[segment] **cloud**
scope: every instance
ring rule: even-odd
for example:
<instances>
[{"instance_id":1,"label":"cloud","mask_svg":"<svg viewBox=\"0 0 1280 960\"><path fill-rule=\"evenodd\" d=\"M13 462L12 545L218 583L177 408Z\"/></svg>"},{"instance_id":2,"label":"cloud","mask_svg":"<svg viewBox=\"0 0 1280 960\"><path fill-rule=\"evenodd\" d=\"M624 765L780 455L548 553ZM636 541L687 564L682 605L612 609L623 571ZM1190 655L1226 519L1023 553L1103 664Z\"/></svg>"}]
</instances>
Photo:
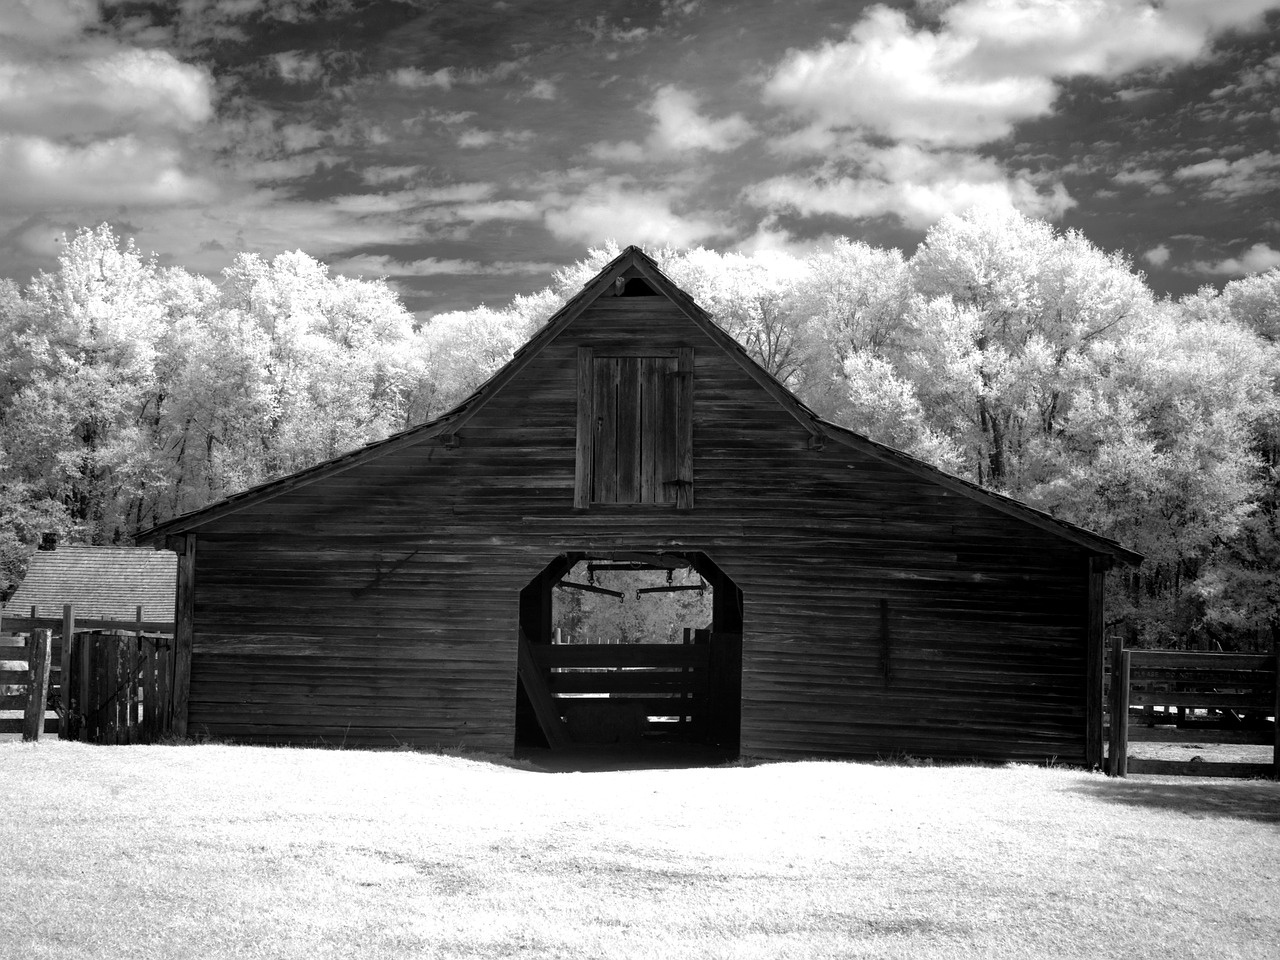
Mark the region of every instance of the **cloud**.
<instances>
[{"instance_id":1,"label":"cloud","mask_svg":"<svg viewBox=\"0 0 1280 960\"><path fill-rule=\"evenodd\" d=\"M307 54L297 49L274 54L272 58L279 76L288 83L308 83L319 79L323 74L323 67L319 56L315 54Z\"/></svg>"},{"instance_id":2,"label":"cloud","mask_svg":"<svg viewBox=\"0 0 1280 960\"><path fill-rule=\"evenodd\" d=\"M644 244L688 246L728 232L723 224L707 216L673 209L683 200L673 189L639 189L618 177L589 185L575 197L551 196L546 199L545 225L558 239L596 245L614 238L623 244Z\"/></svg>"},{"instance_id":3,"label":"cloud","mask_svg":"<svg viewBox=\"0 0 1280 960\"><path fill-rule=\"evenodd\" d=\"M9 210L58 209L80 204L172 204L211 199L217 194L211 182L183 171L183 156L178 150L149 143L132 135L91 142L83 146L64 144L40 137L0 134L0 205Z\"/></svg>"},{"instance_id":4,"label":"cloud","mask_svg":"<svg viewBox=\"0 0 1280 960\"><path fill-rule=\"evenodd\" d=\"M1055 219L1076 204L1061 183L1036 183L1026 172L1010 176L993 160L960 151L938 152L904 144L885 148L862 147L856 157L856 168L848 171L845 164L828 163L804 175L780 175L747 189L747 201L775 213L792 212L807 216L834 215L847 218L867 218L894 214L910 227L925 228L947 214L960 212L973 206L989 206L1019 210L1028 215Z\"/></svg>"},{"instance_id":5,"label":"cloud","mask_svg":"<svg viewBox=\"0 0 1280 960\"><path fill-rule=\"evenodd\" d=\"M406 261L384 255L363 255L337 260L330 264L332 271L351 275L378 276L514 276L549 275L559 266L548 262L505 261L483 262L473 260L431 257Z\"/></svg>"},{"instance_id":6,"label":"cloud","mask_svg":"<svg viewBox=\"0 0 1280 960\"><path fill-rule=\"evenodd\" d=\"M368 185L377 186L411 179L422 171L423 167L419 165L409 166L371 166L365 167L360 170L361 179Z\"/></svg>"},{"instance_id":7,"label":"cloud","mask_svg":"<svg viewBox=\"0 0 1280 960\"><path fill-rule=\"evenodd\" d=\"M1272 192L1280 183L1280 154L1265 151L1235 160L1228 160L1220 157L1179 168L1172 174L1176 179L1187 181L1204 181L1209 194L1221 197L1239 197Z\"/></svg>"},{"instance_id":8,"label":"cloud","mask_svg":"<svg viewBox=\"0 0 1280 960\"><path fill-rule=\"evenodd\" d=\"M494 146L515 147L524 145L535 138L535 133L531 130L504 130L500 131L484 130L477 128L468 128L460 133L457 138L457 145L464 149L475 149Z\"/></svg>"},{"instance_id":9,"label":"cloud","mask_svg":"<svg viewBox=\"0 0 1280 960\"><path fill-rule=\"evenodd\" d=\"M450 68L442 68L430 73L415 67L408 67L394 70L389 73L388 78L394 85L410 89L438 88L445 90L451 89L454 83L454 71Z\"/></svg>"},{"instance_id":10,"label":"cloud","mask_svg":"<svg viewBox=\"0 0 1280 960\"><path fill-rule=\"evenodd\" d=\"M1188 266L1189 271L1195 273L1207 273L1228 276L1243 276L1262 273L1280 266L1280 250L1276 250L1264 243L1256 243L1238 258L1228 258L1218 262L1196 261Z\"/></svg>"},{"instance_id":11,"label":"cloud","mask_svg":"<svg viewBox=\"0 0 1280 960\"><path fill-rule=\"evenodd\" d=\"M215 85L207 68L183 62L164 50L131 46L98 30L99 3L22 0L0 9L0 210L24 216L37 209L60 212L76 205L101 206L182 204L213 199L219 193L211 180L191 168L189 150L193 135L204 132L214 116Z\"/></svg>"},{"instance_id":12,"label":"cloud","mask_svg":"<svg viewBox=\"0 0 1280 960\"><path fill-rule=\"evenodd\" d=\"M1169 261L1171 254L1169 247L1163 243L1142 253L1142 259L1148 263L1158 268L1163 266Z\"/></svg>"},{"instance_id":13,"label":"cloud","mask_svg":"<svg viewBox=\"0 0 1280 960\"><path fill-rule=\"evenodd\" d=\"M209 120L213 114L213 83L206 69L180 62L167 52L157 50L105 49L92 44L70 55L0 59L0 128L7 132L54 136L78 136L148 129L190 129Z\"/></svg>"},{"instance_id":14,"label":"cloud","mask_svg":"<svg viewBox=\"0 0 1280 960\"><path fill-rule=\"evenodd\" d=\"M96 3L91 0L19 0L0 4L0 36L28 42L46 43L67 37L78 35L83 28L96 21L98 12Z\"/></svg>"},{"instance_id":15,"label":"cloud","mask_svg":"<svg viewBox=\"0 0 1280 960\"><path fill-rule=\"evenodd\" d=\"M877 4L840 40L789 52L766 79L763 98L811 125L814 146L822 143L822 134L849 128L901 140L948 146L974 146L1008 136L1016 123L1049 114L1057 93L1056 78L1085 75L1112 78L1151 63L1188 61L1200 55L1216 32L1257 23L1272 0L1239 0L1210 4L1178 0L1157 7L1143 0L1080 3L1076 0L963 0L942 10L938 29L916 28L905 13Z\"/></svg>"},{"instance_id":16,"label":"cloud","mask_svg":"<svg viewBox=\"0 0 1280 960\"><path fill-rule=\"evenodd\" d=\"M699 151L722 153L734 149L754 135L752 127L739 113L714 121L698 113L695 96L670 85L659 88L647 110L655 119L655 128L650 138L652 144L665 152L680 153Z\"/></svg>"},{"instance_id":17,"label":"cloud","mask_svg":"<svg viewBox=\"0 0 1280 960\"><path fill-rule=\"evenodd\" d=\"M632 141L612 142L598 142L587 148L593 157L604 162L634 163L649 159L662 159L698 152L724 153L735 149L756 135L754 129L740 113L714 120L699 113L697 99L691 94L672 85L665 85L657 90L653 99L645 105L644 111L653 118L653 128L643 144Z\"/></svg>"},{"instance_id":18,"label":"cloud","mask_svg":"<svg viewBox=\"0 0 1280 960\"><path fill-rule=\"evenodd\" d=\"M826 42L814 50L790 52L768 78L763 91L765 102L788 109L797 117L809 119L817 131L850 127L899 139L951 145L974 145L997 139L1009 133L1014 121L1048 113L1054 94L1053 82L1045 76L994 75L971 64L976 45L973 39L945 29L937 33L913 28L904 13L877 5L839 42Z\"/></svg>"},{"instance_id":19,"label":"cloud","mask_svg":"<svg viewBox=\"0 0 1280 960\"><path fill-rule=\"evenodd\" d=\"M526 95L531 98L545 100L555 100L557 97L557 91L556 86L552 81L545 79L540 79L535 82Z\"/></svg>"},{"instance_id":20,"label":"cloud","mask_svg":"<svg viewBox=\"0 0 1280 960\"><path fill-rule=\"evenodd\" d=\"M978 203L1014 207L1030 215L1055 217L1074 204L1062 184L1004 168L977 148L1009 137L1019 123L1052 114L1062 78L1084 76L1114 79L1143 67L1187 62L1205 54L1215 36L1229 29L1256 26L1275 0L1228 0L1212 4L1183 0L1154 4L1146 0L942 0L919 3L929 20L880 4L871 6L843 37L787 52L763 77L761 100L782 114L769 145L777 156L822 158L815 170L773 177L747 192L750 199L769 210L861 218L895 213L909 226L924 227L938 216ZM1152 194L1170 191L1159 171L1132 170L1116 174L1115 184L1145 186Z\"/></svg>"}]
</instances>

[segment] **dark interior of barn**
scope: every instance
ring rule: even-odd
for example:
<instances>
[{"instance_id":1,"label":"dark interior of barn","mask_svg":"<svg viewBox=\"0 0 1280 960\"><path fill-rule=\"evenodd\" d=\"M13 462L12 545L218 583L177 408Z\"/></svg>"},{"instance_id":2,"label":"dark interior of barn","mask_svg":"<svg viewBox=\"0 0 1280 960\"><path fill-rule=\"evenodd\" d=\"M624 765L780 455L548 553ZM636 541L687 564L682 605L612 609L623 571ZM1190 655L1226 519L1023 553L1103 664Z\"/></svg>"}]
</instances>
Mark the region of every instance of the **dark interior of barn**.
<instances>
[{"instance_id":1,"label":"dark interior of barn","mask_svg":"<svg viewBox=\"0 0 1280 960\"><path fill-rule=\"evenodd\" d=\"M734 758L738 753L741 691L742 593L735 583L704 553L613 551L560 554L520 592L520 645L516 713L516 751L658 754L692 748Z\"/></svg>"}]
</instances>

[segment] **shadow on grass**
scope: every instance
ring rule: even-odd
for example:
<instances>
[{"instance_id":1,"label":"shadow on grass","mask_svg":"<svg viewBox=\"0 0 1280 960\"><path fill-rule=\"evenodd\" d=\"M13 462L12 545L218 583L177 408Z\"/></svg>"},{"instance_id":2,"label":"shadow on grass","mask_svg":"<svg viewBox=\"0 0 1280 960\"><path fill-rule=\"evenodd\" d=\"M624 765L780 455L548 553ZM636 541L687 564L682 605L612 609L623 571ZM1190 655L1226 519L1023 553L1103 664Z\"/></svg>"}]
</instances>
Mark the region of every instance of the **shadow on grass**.
<instances>
[{"instance_id":1,"label":"shadow on grass","mask_svg":"<svg viewBox=\"0 0 1280 960\"><path fill-rule=\"evenodd\" d=\"M555 750L543 748L517 748L516 758L529 763L537 770L550 773L571 772L596 772L630 770L675 769L720 766L734 759L734 755L721 749L697 745L666 743L662 744L590 745L576 745Z\"/></svg>"},{"instance_id":2,"label":"shadow on grass","mask_svg":"<svg viewBox=\"0 0 1280 960\"><path fill-rule=\"evenodd\" d=\"M1164 779L1153 781L1098 777L1087 778L1079 788L1082 792L1104 801L1126 806L1140 806L1182 813L1194 819L1219 818L1240 819L1280 826L1280 783L1260 780L1225 780L1210 782L1196 778L1181 782Z\"/></svg>"}]
</instances>

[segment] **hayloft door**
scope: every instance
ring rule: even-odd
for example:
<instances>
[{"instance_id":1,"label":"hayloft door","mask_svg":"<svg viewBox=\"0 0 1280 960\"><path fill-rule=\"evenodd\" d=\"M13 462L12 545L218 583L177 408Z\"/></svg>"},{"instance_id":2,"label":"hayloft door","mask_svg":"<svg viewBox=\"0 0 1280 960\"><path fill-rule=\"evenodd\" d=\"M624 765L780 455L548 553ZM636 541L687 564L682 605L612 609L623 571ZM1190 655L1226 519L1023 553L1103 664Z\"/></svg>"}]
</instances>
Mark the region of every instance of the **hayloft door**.
<instances>
[{"instance_id":1,"label":"hayloft door","mask_svg":"<svg viewBox=\"0 0 1280 960\"><path fill-rule=\"evenodd\" d=\"M578 472L575 505L582 508L593 504L671 504L679 508L692 507L692 350L687 348L664 355L625 356L597 355L589 348L579 350Z\"/></svg>"}]
</instances>

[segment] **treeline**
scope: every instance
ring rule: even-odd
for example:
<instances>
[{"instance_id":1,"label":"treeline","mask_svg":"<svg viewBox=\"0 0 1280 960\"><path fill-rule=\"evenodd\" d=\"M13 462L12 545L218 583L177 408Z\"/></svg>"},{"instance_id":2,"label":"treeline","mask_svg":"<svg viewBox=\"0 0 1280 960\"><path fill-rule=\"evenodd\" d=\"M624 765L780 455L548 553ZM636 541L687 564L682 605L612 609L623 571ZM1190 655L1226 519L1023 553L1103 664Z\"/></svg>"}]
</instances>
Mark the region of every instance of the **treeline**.
<instances>
[{"instance_id":1,"label":"treeline","mask_svg":"<svg viewBox=\"0 0 1280 960\"><path fill-rule=\"evenodd\" d=\"M1280 313L1280 270L1174 301L1157 299L1128 262L1069 232L1011 213L977 210L938 222L913 256L843 240L808 257L658 250L658 263L769 370L827 418L1131 546L1148 557L1140 571L1114 574L1110 617L1127 617L1150 643L1213 642L1240 649L1271 645L1280 605L1280 543L1276 529L1280 415L1276 374ZM418 328L386 283L331 277L323 265L299 252L270 260L241 254L218 283L147 259L104 226L69 239L56 271L0 290L0 590L13 582L41 537L96 543L125 542L140 528L430 418L464 398L618 251L610 245L556 275L549 288L511 304L437 316Z\"/></svg>"}]
</instances>

